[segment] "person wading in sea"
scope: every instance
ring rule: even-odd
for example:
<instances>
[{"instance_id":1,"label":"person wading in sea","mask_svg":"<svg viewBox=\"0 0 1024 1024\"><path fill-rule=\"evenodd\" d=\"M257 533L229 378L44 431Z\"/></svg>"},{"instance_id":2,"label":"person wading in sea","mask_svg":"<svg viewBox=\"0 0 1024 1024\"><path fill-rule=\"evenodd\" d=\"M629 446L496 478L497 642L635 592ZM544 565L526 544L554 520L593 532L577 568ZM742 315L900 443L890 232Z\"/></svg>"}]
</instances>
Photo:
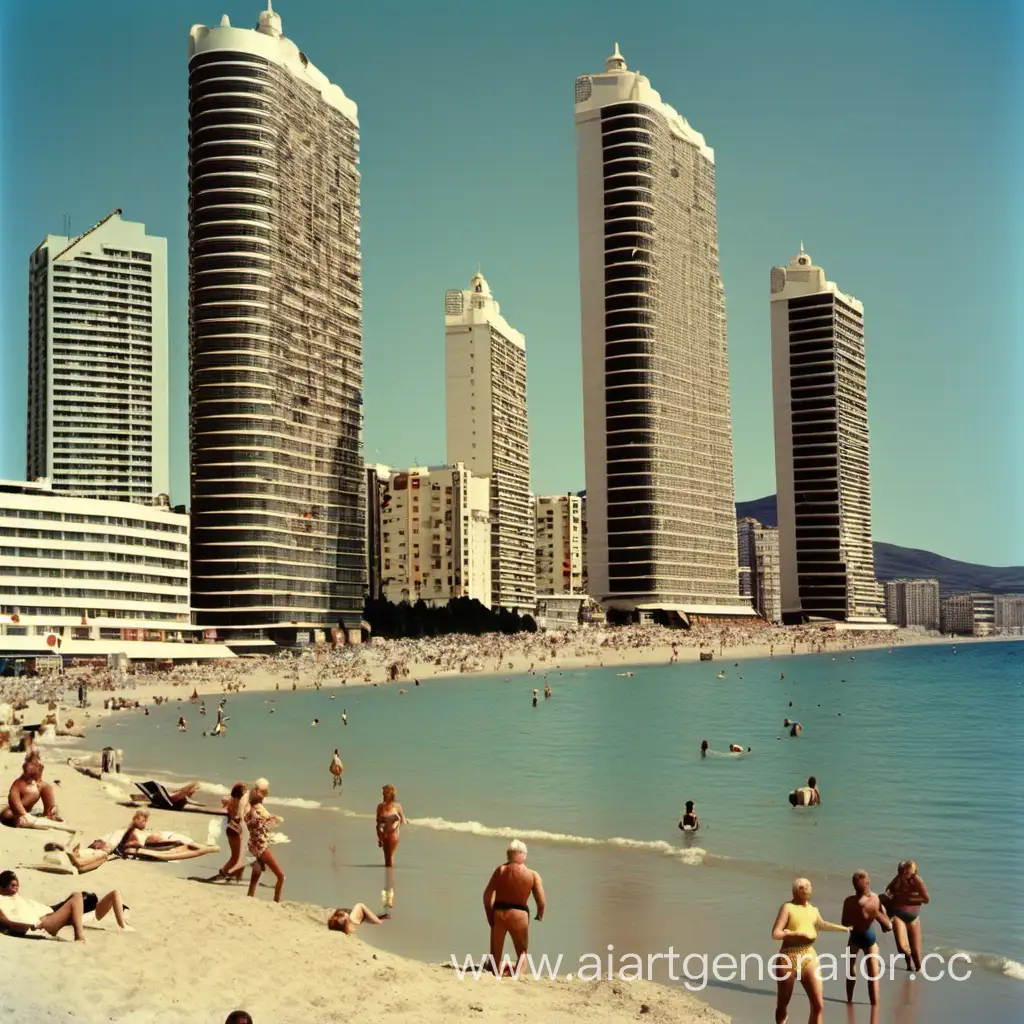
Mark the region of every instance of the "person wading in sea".
<instances>
[{"instance_id":1,"label":"person wading in sea","mask_svg":"<svg viewBox=\"0 0 1024 1024\"><path fill-rule=\"evenodd\" d=\"M536 904L536 921L542 921L546 908L546 899L541 878L538 873L526 867L527 847L521 840L512 840L508 845L506 862L495 869L483 893L483 901L490 932L491 969L497 976L502 970L502 959L506 935L511 935L516 956L516 971L520 966L528 948L530 915L528 901L532 893Z\"/></svg>"}]
</instances>

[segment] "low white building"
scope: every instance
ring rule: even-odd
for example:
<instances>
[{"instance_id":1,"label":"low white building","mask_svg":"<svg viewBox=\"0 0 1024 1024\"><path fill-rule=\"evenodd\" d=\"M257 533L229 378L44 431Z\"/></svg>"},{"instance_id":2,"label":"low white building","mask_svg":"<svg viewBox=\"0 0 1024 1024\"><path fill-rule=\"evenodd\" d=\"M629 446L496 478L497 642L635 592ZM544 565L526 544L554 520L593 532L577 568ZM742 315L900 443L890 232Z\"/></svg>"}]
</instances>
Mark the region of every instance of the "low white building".
<instances>
[{"instance_id":1,"label":"low white building","mask_svg":"<svg viewBox=\"0 0 1024 1024\"><path fill-rule=\"evenodd\" d=\"M192 659L198 657L232 657L222 645L185 643L197 639L190 612L189 517L165 507L140 505L122 501L56 495L47 479L33 482L0 481L0 656L15 657L57 652L67 658L124 654L133 659Z\"/></svg>"},{"instance_id":2,"label":"low white building","mask_svg":"<svg viewBox=\"0 0 1024 1024\"><path fill-rule=\"evenodd\" d=\"M380 535L381 595L393 603L424 601L431 605L443 605L455 597L470 597L490 608L492 588L492 547L489 478L475 476L460 462L453 466L415 467L400 472L376 466L381 496Z\"/></svg>"},{"instance_id":3,"label":"low white building","mask_svg":"<svg viewBox=\"0 0 1024 1024\"><path fill-rule=\"evenodd\" d=\"M536 551L537 595L584 593L582 500L578 495L566 494L550 496L539 496L535 499L536 515Z\"/></svg>"}]
</instances>

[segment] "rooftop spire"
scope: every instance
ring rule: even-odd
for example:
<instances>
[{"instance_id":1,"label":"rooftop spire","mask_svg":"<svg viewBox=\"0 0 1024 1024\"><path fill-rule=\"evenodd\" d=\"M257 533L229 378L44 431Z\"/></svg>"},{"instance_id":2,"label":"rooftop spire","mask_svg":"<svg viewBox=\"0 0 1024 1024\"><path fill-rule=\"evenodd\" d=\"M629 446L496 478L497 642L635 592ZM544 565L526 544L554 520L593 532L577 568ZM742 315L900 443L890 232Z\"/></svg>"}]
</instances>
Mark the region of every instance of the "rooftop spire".
<instances>
[{"instance_id":1,"label":"rooftop spire","mask_svg":"<svg viewBox=\"0 0 1024 1024\"><path fill-rule=\"evenodd\" d=\"M614 53L606 59L605 66L607 71L619 71L627 69L626 62L620 51L618 42L614 43Z\"/></svg>"},{"instance_id":2,"label":"rooftop spire","mask_svg":"<svg viewBox=\"0 0 1024 1024\"><path fill-rule=\"evenodd\" d=\"M280 15L273 11L272 0L267 0L267 7L265 11L261 11L259 15L257 29L261 33L277 37L282 36L282 23Z\"/></svg>"}]
</instances>

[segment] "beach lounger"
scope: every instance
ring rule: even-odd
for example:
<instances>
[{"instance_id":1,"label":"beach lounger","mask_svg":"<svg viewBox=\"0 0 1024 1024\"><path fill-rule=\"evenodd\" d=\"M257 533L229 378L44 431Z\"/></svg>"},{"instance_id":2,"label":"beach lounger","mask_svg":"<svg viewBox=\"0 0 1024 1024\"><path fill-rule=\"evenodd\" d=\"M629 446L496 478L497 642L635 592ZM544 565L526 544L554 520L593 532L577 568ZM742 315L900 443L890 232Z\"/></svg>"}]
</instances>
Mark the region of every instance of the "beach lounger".
<instances>
[{"instance_id":1,"label":"beach lounger","mask_svg":"<svg viewBox=\"0 0 1024 1024\"><path fill-rule=\"evenodd\" d=\"M208 814L224 816L227 812L222 808L207 807L189 802L182 806L172 803L170 795L162 784L154 781L150 781L142 783L135 783L136 788L144 795L154 809Z\"/></svg>"}]
</instances>

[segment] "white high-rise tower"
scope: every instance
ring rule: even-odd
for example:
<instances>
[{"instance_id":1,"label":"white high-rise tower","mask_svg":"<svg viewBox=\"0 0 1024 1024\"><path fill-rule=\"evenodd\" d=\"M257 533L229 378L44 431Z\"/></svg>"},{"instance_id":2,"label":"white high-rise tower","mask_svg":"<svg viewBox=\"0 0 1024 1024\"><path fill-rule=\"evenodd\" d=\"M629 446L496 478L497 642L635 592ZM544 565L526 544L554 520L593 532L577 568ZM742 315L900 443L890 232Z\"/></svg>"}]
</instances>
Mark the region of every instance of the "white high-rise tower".
<instances>
[{"instance_id":1,"label":"white high-rise tower","mask_svg":"<svg viewBox=\"0 0 1024 1024\"><path fill-rule=\"evenodd\" d=\"M607 607L633 613L661 613L670 617L753 615L753 610L738 595L732 444L724 298L718 260L714 158L703 137L654 90L645 76L628 69L617 45L603 73L579 77L575 84L589 580L590 593Z\"/></svg>"},{"instance_id":2,"label":"white high-rise tower","mask_svg":"<svg viewBox=\"0 0 1024 1024\"><path fill-rule=\"evenodd\" d=\"M356 105L283 34L281 20L268 5L254 30L231 27L226 15L217 27L193 26L189 41L189 217L192 540L193 606L199 626L215 628L228 643L265 645L320 638L339 628L358 638L366 584L365 471L362 455L362 380L359 134Z\"/></svg>"},{"instance_id":3,"label":"white high-rise tower","mask_svg":"<svg viewBox=\"0 0 1024 1024\"><path fill-rule=\"evenodd\" d=\"M871 527L871 502L863 303L841 292L802 248L786 267L773 267L770 282L772 362L782 616L788 624L810 618L870 622L882 620L883 595L875 577Z\"/></svg>"},{"instance_id":4,"label":"white high-rise tower","mask_svg":"<svg viewBox=\"0 0 1024 1024\"><path fill-rule=\"evenodd\" d=\"M530 486L529 437L527 415L526 349L524 336L507 323L483 276L479 272L472 277L469 290L448 290L445 295L447 460L450 464L464 463L474 476L490 478L492 607L534 613L536 593L535 518Z\"/></svg>"},{"instance_id":5,"label":"white high-rise tower","mask_svg":"<svg viewBox=\"0 0 1024 1024\"><path fill-rule=\"evenodd\" d=\"M49 234L31 255L29 271L29 324L27 478L50 478L53 491L85 497L146 503L169 491L167 273L166 239L146 234L145 224L123 221L118 209L76 239Z\"/></svg>"}]
</instances>

